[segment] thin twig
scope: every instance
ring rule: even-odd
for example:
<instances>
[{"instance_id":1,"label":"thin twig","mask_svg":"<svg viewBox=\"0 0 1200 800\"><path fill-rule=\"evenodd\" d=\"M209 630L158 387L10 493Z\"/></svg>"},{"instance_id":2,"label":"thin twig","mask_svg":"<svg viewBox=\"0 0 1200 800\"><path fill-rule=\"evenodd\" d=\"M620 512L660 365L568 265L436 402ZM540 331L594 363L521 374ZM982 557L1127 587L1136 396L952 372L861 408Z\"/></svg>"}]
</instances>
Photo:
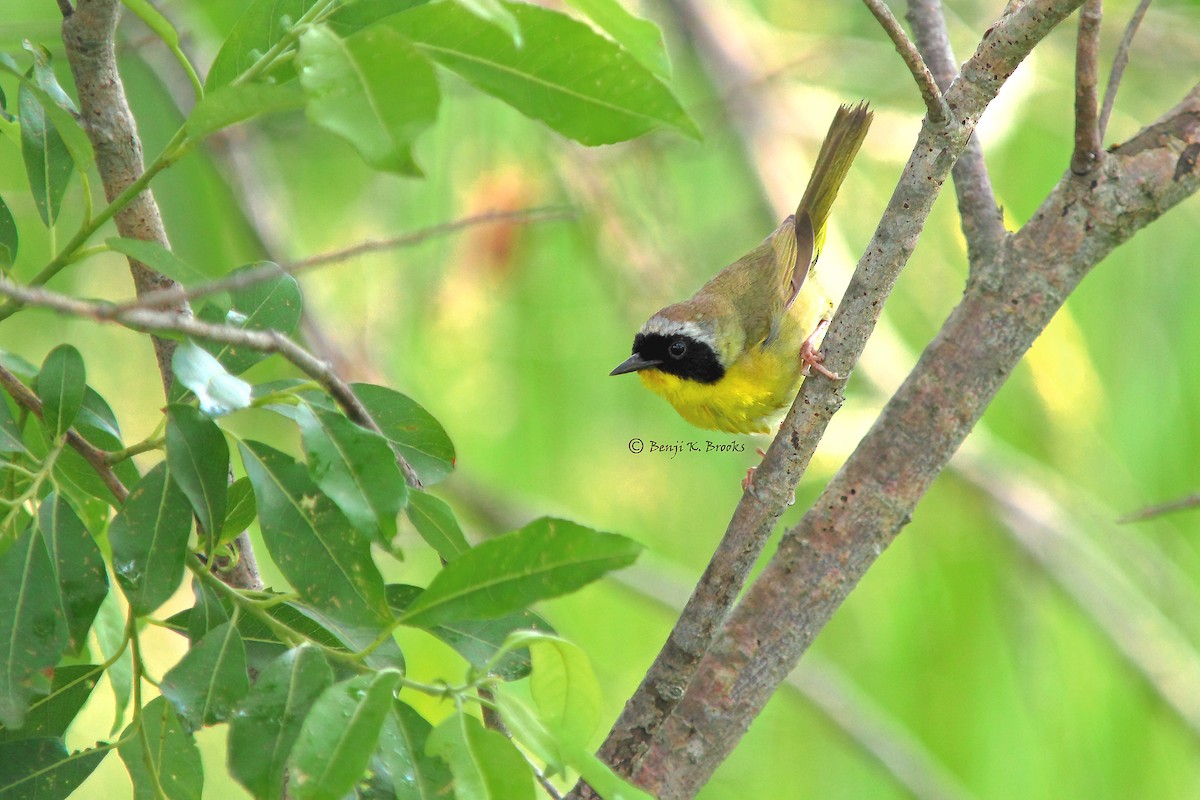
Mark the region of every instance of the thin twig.
<instances>
[{"instance_id":1,"label":"thin twig","mask_svg":"<svg viewBox=\"0 0 1200 800\"><path fill-rule=\"evenodd\" d=\"M318 382L333 398L352 421L379 434L381 430L348 384L339 377L326 362L320 360L279 331L246 329L204 322L192 316L176 312L137 308L119 310L112 304L85 301L41 288L22 287L0 276L0 293L27 305L48 308L79 317L118 324L143 332L174 332L198 339L241 346L267 353L277 353ZM397 461L410 487L421 488L421 482L415 470L401 454L395 453Z\"/></svg>"},{"instance_id":2,"label":"thin twig","mask_svg":"<svg viewBox=\"0 0 1200 800\"><path fill-rule=\"evenodd\" d=\"M1098 123L1099 134L1102 141L1106 131L1115 102L1115 98L1125 69L1129 60L1129 53L1133 39L1149 7L1151 0L1141 0L1126 29L1117 50L1107 85Z\"/></svg>"},{"instance_id":3,"label":"thin twig","mask_svg":"<svg viewBox=\"0 0 1200 800\"><path fill-rule=\"evenodd\" d=\"M952 170L961 225L968 249L968 260L974 273L975 265L989 261L1000 246L1006 233L1001 212L995 198L979 138L974 135ZM931 70L940 88L944 91L949 88L959 70L949 39L941 0L909 0L907 18L913 31L915 41Z\"/></svg>"},{"instance_id":4,"label":"thin twig","mask_svg":"<svg viewBox=\"0 0 1200 800\"><path fill-rule=\"evenodd\" d=\"M1071 163L1072 173L1082 176L1092 172L1101 158L1102 145L1098 120L1098 59L1100 24L1102 19L1102 0L1086 0L1081 9L1077 41L1075 81L1075 143Z\"/></svg>"},{"instance_id":5,"label":"thin twig","mask_svg":"<svg viewBox=\"0 0 1200 800\"><path fill-rule=\"evenodd\" d=\"M1123 524L1144 521L1178 511L1200 507L1200 493L1196 493L1174 500L1149 506L1119 518L1118 522Z\"/></svg>"},{"instance_id":6,"label":"thin twig","mask_svg":"<svg viewBox=\"0 0 1200 800\"><path fill-rule=\"evenodd\" d=\"M220 279L190 287L174 287L148 293L136 299L116 306L118 312L139 308L151 309L167 307L221 292L238 290L282 274L297 274L317 267L343 262L361 255L417 245L433 238L449 235L477 225L498 222L534 223L575 218L576 213L573 209L564 207L539 207L524 209L490 211L435 225L405 234L380 240L362 242L353 246L317 255L284 265L268 263Z\"/></svg>"},{"instance_id":7,"label":"thin twig","mask_svg":"<svg viewBox=\"0 0 1200 800\"><path fill-rule=\"evenodd\" d=\"M892 12L883 0L863 0L867 6L885 30L913 76L927 108L929 120L936 125L946 124L951 118L951 114L941 90L917 48L909 38Z\"/></svg>"},{"instance_id":8,"label":"thin twig","mask_svg":"<svg viewBox=\"0 0 1200 800\"><path fill-rule=\"evenodd\" d=\"M66 442L89 463L119 503L123 503L129 494L127 489L113 471L107 460L107 453L91 444L72 427L66 431ZM28 410L39 418L43 416L41 399L13 373L0 364L0 386L20 405Z\"/></svg>"}]
</instances>

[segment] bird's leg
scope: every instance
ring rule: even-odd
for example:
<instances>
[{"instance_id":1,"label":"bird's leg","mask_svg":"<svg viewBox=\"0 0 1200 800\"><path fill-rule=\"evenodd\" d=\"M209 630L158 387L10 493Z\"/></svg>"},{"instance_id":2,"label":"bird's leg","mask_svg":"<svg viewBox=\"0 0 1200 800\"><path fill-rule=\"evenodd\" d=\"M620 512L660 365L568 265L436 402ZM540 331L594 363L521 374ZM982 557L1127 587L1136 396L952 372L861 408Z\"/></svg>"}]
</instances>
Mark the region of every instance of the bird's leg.
<instances>
[{"instance_id":1,"label":"bird's leg","mask_svg":"<svg viewBox=\"0 0 1200 800\"><path fill-rule=\"evenodd\" d=\"M753 477L756 467L748 467L746 477L742 482L742 487L744 491L752 489L753 483ZM756 452L761 458L765 457L765 451L761 448L756 448Z\"/></svg>"},{"instance_id":2,"label":"bird's leg","mask_svg":"<svg viewBox=\"0 0 1200 800\"><path fill-rule=\"evenodd\" d=\"M810 375L812 369L832 380L839 380L841 376L823 366L824 356L815 342L823 336L830 323L830 319L822 319L812 334L804 340L801 346L800 357L804 365L801 373L806 376Z\"/></svg>"}]
</instances>

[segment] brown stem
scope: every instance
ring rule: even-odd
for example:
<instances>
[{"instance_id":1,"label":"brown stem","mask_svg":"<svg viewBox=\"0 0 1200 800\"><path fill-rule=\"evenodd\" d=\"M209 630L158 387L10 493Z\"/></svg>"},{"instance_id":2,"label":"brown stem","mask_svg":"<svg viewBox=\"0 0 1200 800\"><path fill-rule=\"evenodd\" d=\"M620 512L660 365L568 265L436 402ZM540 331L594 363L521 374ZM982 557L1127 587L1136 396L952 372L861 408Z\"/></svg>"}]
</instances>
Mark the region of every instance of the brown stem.
<instances>
[{"instance_id":1,"label":"brown stem","mask_svg":"<svg viewBox=\"0 0 1200 800\"><path fill-rule=\"evenodd\" d=\"M127 489L113 471L107 459L107 454L89 442L71 427L66 433L66 442L87 461L93 468L119 504L124 502L128 495ZM0 364L0 386L20 405L38 417L42 417L42 403L39 397L14 374Z\"/></svg>"},{"instance_id":2,"label":"brown stem","mask_svg":"<svg viewBox=\"0 0 1200 800\"><path fill-rule=\"evenodd\" d=\"M979 140L973 136L952 170L962 228L968 247L968 259L972 267L993 257L1006 235L1001 211L997 204ZM909 0L907 18L913 30L916 43L942 90L949 88L957 74L958 68L949 40L941 0Z\"/></svg>"},{"instance_id":3,"label":"brown stem","mask_svg":"<svg viewBox=\"0 0 1200 800\"><path fill-rule=\"evenodd\" d=\"M1116 53L1106 88L1098 123L1099 136L1103 141L1115 102L1115 98L1125 69L1129 59L1129 52L1133 39L1150 4L1151 0L1141 0L1126 28Z\"/></svg>"},{"instance_id":4,"label":"brown stem","mask_svg":"<svg viewBox=\"0 0 1200 800\"><path fill-rule=\"evenodd\" d=\"M62 34L79 101L81 122L93 146L96 163L108 201L112 201L139 178L144 170L142 147L117 68L115 48L115 33L121 6L119 0L80 0L77 9L63 17ZM113 218L122 237L154 242L169 249L169 243L157 204L150 189L145 189L117 212ZM175 282L131 257L129 262L137 294L176 286ZM173 377L170 360L176 344L172 341L155 337L153 342L164 391L169 395Z\"/></svg>"},{"instance_id":5,"label":"brown stem","mask_svg":"<svg viewBox=\"0 0 1200 800\"><path fill-rule=\"evenodd\" d=\"M1082 176L1089 174L1097 165L1102 155L1102 147L1098 117L1098 58L1100 25L1102 18L1102 0L1086 0L1081 9L1077 41L1075 83L1075 144L1071 162L1072 173Z\"/></svg>"},{"instance_id":6,"label":"brown stem","mask_svg":"<svg viewBox=\"0 0 1200 800\"><path fill-rule=\"evenodd\" d=\"M928 119L935 125L945 124L952 116L938 84L918 49L908 37L892 12L883 0L863 0L868 8L876 18L890 38L913 76L927 108Z\"/></svg>"},{"instance_id":7,"label":"brown stem","mask_svg":"<svg viewBox=\"0 0 1200 800\"><path fill-rule=\"evenodd\" d=\"M379 427L348 384L343 381L331 367L278 331L240 328L205 322L188 314L139 308L121 309L113 304L89 302L41 288L20 286L0 276L0 293L27 305L50 308L61 312L102 322L115 322L131 329L146 332L159 331L180 333L193 338L226 344L234 344L267 353L277 353L318 382L333 398L352 421L379 434ZM397 462L410 486L421 489L421 482L413 467L397 452Z\"/></svg>"}]
</instances>

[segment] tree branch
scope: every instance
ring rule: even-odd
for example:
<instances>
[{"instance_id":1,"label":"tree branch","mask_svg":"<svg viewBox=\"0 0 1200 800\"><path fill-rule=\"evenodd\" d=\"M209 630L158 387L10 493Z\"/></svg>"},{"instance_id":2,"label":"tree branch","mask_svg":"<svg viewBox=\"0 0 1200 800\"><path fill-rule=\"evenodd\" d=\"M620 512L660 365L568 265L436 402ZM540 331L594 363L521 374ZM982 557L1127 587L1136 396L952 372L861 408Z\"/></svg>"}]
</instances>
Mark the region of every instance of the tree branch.
<instances>
[{"instance_id":1,"label":"tree branch","mask_svg":"<svg viewBox=\"0 0 1200 800\"><path fill-rule=\"evenodd\" d=\"M174 332L198 339L241 346L267 353L277 353L320 384L333 398L352 421L377 433L381 433L377 424L350 387L328 365L278 331L247 329L204 322L188 314L139 308L120 309L112 304L85 301L41 288L22 287L0 276L0 293L28 305L48 308L75 316L119 324L141 332ZM409 485L421 489L419 476L403 456L395 452L397 462Z\"/></svg>"},{"instance_id":2,"label":"tree branch","mask_svg":"<svg viewBox=\"0 0 1200 800\"><path fill-rule=\"evenodd\" d=\"M1129 59L1129 52L1133 39L1150 4L1151 0L1141 0L1126 28L1115 55L1098 121L1099 136L1102 141L1106 131L1115 102L1115 98L1125 69Z\"/></svg>"},{"instance_id":3,"label":"tree branch","mask_svg":"<svg viewBox=\"0 0 1200 800\"><path fill-rule=\"evenodd\" d=\"M629 702L600 752L619 774L633 777L653 793L663 792L663 798L690 797L731 749L760 706L744 706L736 736L730 728L721 732L725 740L715 743L704 766L676 758L678 741L662 744L672 735L659 729L694 691L698 665L712 661L711 641L717 626L721 624L765 541L789 501L828 424L844 400L844 383L807 379L756 473L753 489L743 495L713 559L658 658ZM939 190L986 107L1029 51L1083 0L1042 0L1021 5L998 21L945 97L957 118L948 126L923 126L902 179L832 321L825 343L826 365L846 376L862 351L882 309L883 302L907 262ZM572 796L584 799L588 790L581 788Z\"/></svg>"},{"instance_id":4,"label":"tree branch","mask_svg":"<svg viewBox=\"0 0 1200 800\"><path fill-rule=\"evenodd\" d=\"M951 118L951 114L941 90L917 48L908 37L892 12L883 0L864 0L866 5L882 26L895 46L915 80L926 106L929 120L936 125L943 125Z\"/></svg>"},{"instance_id":5,"label":"tree branch","mask_svg":"<svg viewBox=\"0 0 1200 800\"><path fill-rule=\"evenodd\" d=\"M1075 144L1071 161L1072 172L1080 176L1087 175L1096 167L1102 156L1102 145L1098 120L1098 58L1100 25L1102 18L1102 0L1086 0L1081 9L1077 40L1075 82Z\"/></svg>"},{"instance_id":6,"label":"tree branch","mask_svg":"<svg viewBox=\"0 0 1200 800\"><path fill-rule=\"evenodd\" d=\"M438 237L450 235L474 226L497 222L535 223L545 221L573 219L576 213L570 208L545 207L523 209L491 211L427 227L410 233L373 241L367 241L345 248L313 256L288 264L281 265L270 263L236 273L223 278L189 287L177 285L143 294L135 300L120 304L116 307L119 312L136 308L153 309L176 307L180 304L221 292L238 290L282 274L293 275L319 267L346 261L360 255L413 246Z\"/></svg>"},{"instance_id":7,"label":"tree branch","mask_svg":"<svg viewBox=\"0 0 1200 800\"><path fill-rule=\"evenodd\" d=\"M97 166L108 201L112 201L137 181L144 171L142 148L132 113L128 105L116 63L115 34L121 6L119 0L79 0L78 6L71 14L64 14L62 35L79 100L81 122L93 146ZM118 231L123 237L155 242L169 249L169 242L157 204L150 189L145 189L117 211L114 218ZM173 281L133 258L128 260L138 294L177 285ZM164 391L169 395L174 376L170 366L175 342L154 337L154 346Z\"/></svg>"},{"instance_id":8,"label":"tree branch","mask_svg":"<svg viewBox=\"0 0 1200 800\"><path fill-rule=\"evenodd\" d=\"M1001 211L997 205L978 137L972 136L952 170L962 228L968 249L968 260L972 267L993 257L1006 235ZM909 0L907 18L913 30L916 43L942 90L948 90L957 73L957 65L946 29L945 19L940 0Z\"/></svg>"},{"instance_id":9,"label":"tree branch","mask_svg":"<svg viewBox=\"0 0 1200 800\"><path fill-rule=\"evenodd\" d=\"M796 528L786 533L778 552L732 614L699 666L675 712L661 725L633 778L662 800L691 797L733 747L747 726L867 569L908 520L916 504L1027 349L1088 270L1119 244L1200 187L1200 173L1185 152L1200 142L1200 89L1197 85L1180 105L1104 159L1092 187L1065 176L1028 224L1009 241L995 263L969 284L965 297L856 450ZM1041 25L1070 12L1070 3L1023 5L1013 16L1036 15ZM828 394L828 382L805 382L801 400L815 384L819 397ZM965 89L950 105L961 112L974 90ZM1047 247L1055 251L1055 260L1046 261ZM969 63L963 75L979 74ZM1014 37L1005 31L1005 51Z\"/></svg>"},{"instance_id":10,"label":"tree branch","mask_svg":"<svg viewBox=\"0 0 1200 800\"><path fill-rule=\"evenodd\" d=\"M123 503L129 494L127 489L111 468L106 452L95 447L71 427L66 433L66 441L75 450L91 465L118 503ZM38 417L43 416L41 399L13 373L0 364L0 386L20 405Z\"/></svg>"}]
</instances>

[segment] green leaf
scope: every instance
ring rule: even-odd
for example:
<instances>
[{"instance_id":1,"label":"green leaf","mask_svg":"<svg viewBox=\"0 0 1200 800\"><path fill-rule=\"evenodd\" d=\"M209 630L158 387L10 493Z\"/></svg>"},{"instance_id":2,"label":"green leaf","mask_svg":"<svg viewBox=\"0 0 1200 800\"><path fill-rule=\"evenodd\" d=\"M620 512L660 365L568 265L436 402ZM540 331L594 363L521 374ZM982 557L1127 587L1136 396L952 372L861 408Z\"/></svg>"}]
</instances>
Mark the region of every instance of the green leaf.
<instances>
[{"instance_id":1,"label":"green leaf","mask_svg":"<svg viewBox=\"0 0 1200 800\"><path fill-rule=\"evenodd\" d=\"M86 389L86 373L82 356L73 346L63 344L53 349L44 360L37 382L37 391L43 405L43 420L54 437L61 436L73 423L83 402Z\"/></svg>"},{"instance_id":2,"label":"green leaf","mask_svg":"<svg viewBox=\"0 0 1200 800\"><path fill-rule=\"evenodd\" d=\"M357 382L351 386L386 438L396 446L399 451L418 474L423 484L431 485L443 479L453 470L456 457L454 447L442 426L431 414L410 398L387 387Z\"/></svg>"},{"instance_id":3,"label":"green leaf","mask_svg":"<svg viewBox=\"0 0 1200 800\"><path fill-rule=\"evenodd\" d=\"M7 272L13 265L17 256L19 241L17 226L12 214L2 197L0 197L0 271Z\"/></svg>"},{"instance_id":4,"label":"green leaf","mask_svg":"<svg viewBox=\"0 0 1200 800\"><path fill-rule=\"evenodd\" d=\"M232 307L225 315L214 316L207 305L199 316L206 321L229 325L245 330L276 330L289 336L298 326L302 309L302 297L299 285L294 276L281 272L276 275L230 292ZM204 345L231 374L239 374L270 355L260 351L238 345L210 343ZM231 271L230 277L251 270L260 270L274 265L269 262L255 262Z\"/></svg>"},{"instance_id":5,"label":"green leaf","mask_svg":"<svg viewBox=\"0 0 1200 800\"><path fill-rule=\"evenodd\" d=\"M388 442L380 435L360 427L341 414L316 407L301 406L296 411L311 476L321 488L338 506L356 528L389 549L396 534L396 518L408 498L407 486Z\"/></svg>"},{"instance_id":6,"label":"green leaf","mask_svg":"<svg viewBox=\"0 0 1200 800\"><path fill-rule=\"evenodd\" d=\"M374 25L343 39L325 26L313 26L301 36L298 62L301 84L307 97L306 112L311 122L342 137L353 145L368 164L377 169L418 176L422 174L413 159L412 146L417 137L437 119L440 96L432 65L400 34L385 25Z\"/></svg>"},{"instance_id":7,"label":"green leaf","mask_svg":"<svg viewBox=\"0 0 1200 800\"><path fill-rule=\"evenodd\" d=\"M459 800L532 800L534 796L532 773L528 763L512 743L498 732L486 729L473 717L457 712L437 726L430 735L427 746L428 752L444 759L449 765L454 778L455 797Z\"/></svg>"},{"instance_id":8,"label":"green leaf","mask_svg":"<svg viewBox=\"0 0 1200 800\"><path fill-rule=\"evenodd\" d=\"M387 776L397 800L439 800L446 796L446 790L453 782L446 762L427 753L427 740L433 728L416 710L396 699L381 731L378 750L382 770Z\"/></svg>"},{"instance_id":9,"label":"green leaf","mask_svg":"<svg viewBox=\"0 0 1200 800\"><path fill-rule=\"evenodd\" d=\"M163 678L160 688L162 694L171 702L182 721L191 729L220 722L226 719L249 689L245 649L241 638L234 624L227 622L206 633Z\"/></svg>"},{"instance_id":10,"label":"green leaf","mask_svg":"<svg viewBox=\"0 0 1200 800\"><path fill-rule=\"evenodd\" d=\"M624 536L597 532L567 521L544 518L533 522L518 531L484 542L446 565L401 618L403 623L427 629L446 622L467 619L494 619L524 608L535 601L565 594L591 582L608 572L632 564L642 547Z\"/></svg>"},{"instance_id":11,"label":"green leaf","mask_svg":"<svg viewBox=\"0 0 1200 800\"><path fill-rule=\"evenodd\" d=\"M601 697L599 686L586 654L574 644L560 638L546 636L528 644L533 666L530 688L532 695L541 713L541 717L563 746L569 750L586 747L599 722Z\"/></svg>"},{"instance_id":12,"label":"green leaf","mask_svg":"<svg viewBox=\"0 0 1200 800\"><path fill-rule=\"evenodd\" d=\"M568 755L570 766L580 773L581 777L605 800L654 800L654 798L639 788L628 783L616 775L611 768L590 751L585 749L577 749Z\"/></svg>"},{"instance_id":13,"label":"green leaf","mask_svg":"<svg viewBox=\"0 0 1200 800\"><path fill-rule=\"evenodd\" d=\"M516 48L522 48L524 43L519 25L515 17L500 0L455 0L459 5L482 20L498 27L508 34Z\"/></svg>"},{"instance_id":14,"label":"green leaf","mask_svg":"<svg viewBox=\"0 0 1200 800\"><path fill-rule=\"evenodd\" d=\"M205 282L212 277L166 248L157 242L121 237L110 237L104 241L110 249L134 259L181 284L192 285Z\"/></svg>"},{"instance_id":15,"label":"green leaf","mask_svg":"<svg viewBox=\"0 0 1200 800\"><path fill-rule=\"evenodd\" d=\"M630 14L617 0L565 0L571 5L586 15L643 65L661 79L669 79L671 75L670 61L665 47L661 30L653 23Z\"/></svg>"},{"instance_id":16,"label":"green leaf","mask_svg":"<svg viewBox=\"0 0 1200 800\"><path fill-rule=\"evenodd\" d=\"M230 374L218 359L202 348L189 341L178 344L172 359L172 366L175 374L181 384L196 395L202 411L211 416L223 414L248 407L251 401L251 388L248 383Z\"/></svg>"},{"instance_id":17,"label":"green leaf","mask_svg":"<svg viewBox=\"0 0 1200 800\"><path fill-rule=\"evenodd\" d=\"M59 493L53 491L40 504L38 516L38 524L55 572L59 598L59 610L67 626L69 649L78 653L85 643L88 632L99 608L109 591L106 567L100 549L73 509Z\"/></svg>"},{"instance_id":18,"label":"green leaf","mask_svg":"<svg viewBox=\"0 0 1200 800\"><path fill-rule=\"evenodd\" d=\"M253 488L248 478L242 477L230 484L227 495L227 509L225 521L218 543L223 544L234 539L250 526L256 517L257 509L253 492Z\"/></svg>"},{"instance_id":19,"label":"green leaf","mask_svg":"<svg viewBox=\"0 0 1200 800\"><path fill-rule=\"evenodd\" d=\"M224 435L213 420L193 406L173 403L167 407L166 446L166 458L173 479L188 498L202 529L208 537L208 552L214 552L217 536L224 526L227 506L230 454Z\"/></svg>"},{"instance_id":20,"label":"green leaf","mask_svg":"<svg viewBox=\"0 0 1200 800\"><path fill-rule=\"evenodd\" d=\"M260 115L298 110L304 107L304 94L296 81L279 84L251 83L235 85L226 85L206 94L194 107L188 117L186 124L189 139L200 139L214 132Z\"/></svg>"},{"instance_id":21,"label":"green leaf","mask_svg":"<svg viewBox=\"0 0 1200 800\"><path fill-rule=\"evenodd\" d=\"M56 125L49 117L42 100L26 81L22 83L18 91L18 106L21 123L22 153L27 175L39 215L48 227L57 219L65 191L75 166L74 161Z\"/></svg>"},{"instance_id":22,"label":"green leaf","mask_svg":"<svg viewBox=\"0 0 1200 800\"><path fill-rule=\"evenodd\" d=\"M104 672L112 688L115 703L114 720L110 733L114 733L121 728L132 694L132 651L125 643L126 629L126 618L115 593L110 592L100 606L93 628L93 633L99 648L99 654L109 666Z\"/></svg>"},{"instance_id":23,"label":"green leaf","mask_svg":"<svg viewBox=\"0 0 1200 800\"><path fill-rule=\"evenodd\" d=\"M298 737L303 723L318 696L334 683L333 672L318 649L306 644L287 651L263 670L235 714L229 730L227 758L230 772L258 800L277 800L282 797L287 760Z\"/></svg>"},{"instance_id":24,"label":"green leaf","mask_svg":"<svg viewBox=\"0 0 1200 800\"><path fill-rule=\"evenodd\" d=\"M0 72L7 72L21 81L23 86L41 103L42 110L52 123L61 137L75 164L82 172L88 168L94 159L94 153L89 139L76 118L77 111L70 99L59 84L44 49L29 47L29 51L33 54L35 63L32 76L20 70L12 59L0 53Z\"/></svg>"},{"instance_id":25,"label":"green leaf","mask_svg":"<svg viewBox=\"0 0 1200 800\"><path fill-rule=\"evenodd\" d=\"M672 127L698 140L699 131L667 87L625 50L595 32L585 24L556 12L527 4L507 4L525 38L525 47L517 47L509 35L453 3L432 3L388 18L379 24L390 27L409 38L421 53L455 72L481 90L504 101L528 116L542 121L559 133L589 146L628 140L658 127Z\"/></svg>"},{"instance_id":26,"label":"green leaf","mask_svg":"<svg viewBox=\"0 0 1200 800\"><path fill-rule=\"evenodd\" d=\"M419 534L447 563L471 548L468 544L449 505L440 499L424 492L414 491L409 494L407 515Z\"/></svg>"},{"instance_id":27,"label":"green leaf","mask_svg":"<svg viewBox=\"0 0 1200 800\"><path fill-rule=\"evenodd\" d=\"M316 0L253 0L234 26L214 60L206 79L205 90L210 93L229 83L252 66L265 53L281 39L304 14L315 4Z\"/></svg>"},{"instance_id":28,"label":"green leaf","mask_svg":"<svg viewBox=\"0 0 1200 800\"><path fill-rule=\"evenodd\" d=\"M134 788L134 800L153 800L164 797L168 800L201 800L203 787L203 769L199 750L192 736L185 728L166 699L160 696L147 703L138 717L122 734L123 743L117 749L125 764Z\"/></svg>"},{"instance_id":29,"label":"green leaf","mask_svg":"<svg viewBox=\"0 0 1200 800\"><path fill-rule=\"evenodd\" d=\"M8 401L5 395L0 395L0 453L26 453L26 448L22 438L21 432Z\"/></svg>"},{"instance_id":30,"label":"green leaf","mask_svg":"<svg viewBox=\"0 0 1200 800\"><path fill-rule=\"evenodd\" d=\"M47 737L62 737L89 697L103 671L102 667L89 664L60 666L55 668L50 691L31 702L23 726L18 729L10 729L0 726L0 742Z\"/></svg>"},{"instance_id":31,"label":"green leaf","mask_svg":"<svg viewBox=\"0 0 1200 800\"><path fill-rule=\"evenodd\" d=\"M109 538L112 548L114 573L134 613L142 616L154 611L173 594L182 580L187 552L188 537L192 526L192 512L186 496L170 477L167 464L163 462L155 466L131 492L110 525Z\"/></svg>"},{"instance_id":32,"label":"green leaf","mask_svg":"<svg viewBox=\"0 0 1200 800\"><path fill-rule=\"evenodd\" d=\"M46 693L48 683L40 671L56 664L67 643L66 625L59 616L59 602L53 567L43 541L30 526L0 558L0 724L13 729L22 727L32 696Z\"/></svg>"},{"instance_id":33,"label":"green leaf","mask_svg":"<svg viewBox=\"0 0 1200 800\"><path fill-rule=\"evenodd\" d=\"M86 750L69 754L61 738L33 738L0 743L0 796L8 800L65 800L95 769L107 754L109 750Z\"/></svg>"},{"instance_id":34,"label":"green leaf","mask_svg":"<svg viewBox=\"0 0 1200 800\"><path fill-rule=\"evenodd\" d=\"M351 790L366 769L378 742L382 726L392 707L392 697L403 676L397 670L384 670L338 683L325 690L316 701L305 720L291 754L289 791L296 800L338 800Z\"/></svg>"},{"instance_id":35,"label":"green leaf","mask_svg":"<svg viewBox=\"0 0 1200 800\"><path fill-rule=\"evenodd\" d=\"M430 0L356 0L354 2L341 5L325 20L325 24L338 35L344 38L374 24L384 18L424 4Z\"/></svg>"},{"instance_id":36,"label":"green leaf","mask_svg":"<svg viewBox=\"0 0 1200 800\"><path fill-rule=\"evenodd\" d=\"M302 598L330 616L354 625L381 626L389 624L391 617L386 605L382 578L371 557L369 540L355 529L337 507L314 484L304 468L286 455L260 443L248 441L239 445L246 472L254 487L263 539L276 565Z\"/></svg>"},{"instance_id":37,"label":"green leaf","mask_svg":"<svg viewBox=\"0 0 1200 800\"><path fill-rule=\"evenodd\" d=\"M186 614L186 634L193 645L214 629L230 621L229 612L219 596L198 577L193 577L192 589L195 602L192 608L180 613Z\"/></svg>"},{"instance_id":38,"label":"green leaf","mask_svg":"<svg viewBox=\"0 0 1200 800\"><path fill-rule=\"evenodd\" d=\"M514 740L522 745L536 757L544 762L555 771L561 773L565 772L567 760L561 745L533 708L524 700L505 691L498 691L494 697L497 709Z\"/></svg>"},{"instance_id":39,"label":"green leaf","mask_svg":"<svg viewBox=\"0 0 1200 800\"><path fill-rule=\"evenodd\" d=\"M429 632L450 646L477 669L484 669L506 681L518 680L527 676L532 668L528 648L514 648L507 651L492 664L495 657L510 635L515 631L532 630L553 634L553 628L540 616L527 609L492 620L461 620L449 622L431 628ZM397 615L402 614L416 597L423 591L420 587L390 583L387 587L388 604Z\"/></svg>"}]
</instances>

